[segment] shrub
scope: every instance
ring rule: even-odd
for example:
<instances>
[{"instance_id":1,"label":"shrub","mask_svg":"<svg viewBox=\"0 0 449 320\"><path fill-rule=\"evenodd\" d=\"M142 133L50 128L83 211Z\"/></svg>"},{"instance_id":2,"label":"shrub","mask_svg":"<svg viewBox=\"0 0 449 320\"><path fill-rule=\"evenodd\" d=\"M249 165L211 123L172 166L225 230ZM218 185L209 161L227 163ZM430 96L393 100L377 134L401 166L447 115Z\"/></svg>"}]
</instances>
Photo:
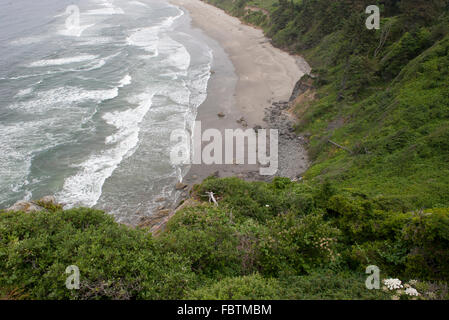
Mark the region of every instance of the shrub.
<instances>
[{"instance_id":1,"label":"shrub","mask_svg":"<svg viewBox=\"0 0 449 320\"><path fill-rule=\"evenodd\" d=\"M329 222L325 222L322 215L318 214L310 214L302 217L298 217L291 213L285 215L279 216L271 220L267 224L267 232L260 241L260 249L261 253L260 262L262 273L271 276L277 276L281 272L285 272L293 274L302 274L310 272L314 268L328 264L338 258L338 254L336 250L337 237L339 236L339 230L331 226Z\"/></svg>"},{"instance_id":2,"label":"shrub","mask_svg":"<svg viewBox=\"0 0 449 320\"><path fill-rule=\"evenodd\" d=\"M272 183L256 182L247 182L234 177L221 179L213 178L207 178L196 190L196 195L201 196L210 191L214 192L218 197L220 201L233 210L233 214L238 218L251 218L263 222L281 213L294 212L298 214L306 214L312 212L315 206L313 196L310 188L303 184L296 183L287 178L282 178L276 177Z\"/></svg>"},{"instance_id":3,"label":"shrub","mask_svg":"<svg viewBox=\"0 0 449 320\"><path fill-rule=\"evenodd\" d=\"M222 300L273 300L282 298L280 295L281 287L276 279L266 279L258 274L248 276L240 277L226 278L209 286L203 287L189 293L186 298L189 299Z\"/></svg>"},{"instance_id":4,"label":"shrub","mask_svg":"<svg viewBox=\"0 0 449 320\"><path fill-rule=\"evenodd\" d=\"M204 275L210 277L220 277L236 275L242 273L242 253L238 248L239 243L238 230L236 226L231 220L230 214L225 210L208 205L204 205L193 208L187 208L177 213L168 224L165 232L161 235L160 240L165 253L169 253L173 252L186 258L189 262L191 270L197 274Z\"/></svg>"},{"instance_id":5,"label":"shrub","mask_svg":"<svg viewBox=\"0 0 449 320\"><path fill-rule=\"evenodd\" d=\"M376 300L390 299L389 295L381 290L368 290L365 285L366 276L365 274L341 272L337 273L327 270L317 270L309 275L301 276L293 276L281 278L280 282L284 289L282 294L284 299L309 300L328 300L332 299L341 300L365 300L378 299Z\"/></svg>"},{"instance_id":6,"label":"shrub","mask_svg":"<svg viewBox=\"0 0 449 320\"><path fill-rule=\"evenodd\" d=\"M98 210L79 208L55 213L43 212L30 213L12 212L0 214L0 288L20 287L31 299L122 299L141 298L152 299L163 298L168 299L181 297L184 289L192 279L192 275L188 270L185 260L172 253L161 254L151 235L142 230L134 230L115 223L111 217ZM67 275L65 271L68 265L77 265L80 271L80 290L68 290L65 286Z\"/></svg>"},{"instance_id":7,"label":"shrub","mask_svg":"<svg viewBox=\"0 0 449 320\"><path fill-rule=\"evenodd\" d=\"M407 263L406 274L411 277L418 277L424 280L438 280L440 279L449 280L449 209L434 209L432 210L425 210L416 214L408 225L403 229L403 238L410 248L410 253L407 258Z\"/></svg>"}]
</instances>

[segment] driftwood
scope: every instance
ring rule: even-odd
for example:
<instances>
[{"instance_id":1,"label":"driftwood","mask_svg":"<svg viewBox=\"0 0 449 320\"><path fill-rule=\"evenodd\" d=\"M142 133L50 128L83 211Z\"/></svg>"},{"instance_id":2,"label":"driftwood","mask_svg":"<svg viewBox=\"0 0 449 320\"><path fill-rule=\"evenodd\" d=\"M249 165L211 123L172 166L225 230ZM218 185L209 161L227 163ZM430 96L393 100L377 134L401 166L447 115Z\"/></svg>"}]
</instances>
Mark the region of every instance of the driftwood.
<instances>
[{"instance_id":1,"label":"driftwood","mask_svg":"<svg viewBox=\"0 0 449 320\"><path fill-rule=\"evenodd\" d=\"M328 142L335 146L344 150L352 154L352 151L349 149L334 142L330 140L328 140Z\"/></svg>"},{"instance_id":2,"label":"driftwood","mask_svg":"<svg viewBox=\"0 0 449 320\"><path fill-rule=\"evenodd\" d=\"M213 202L215 206L218 206L218 202L216 200L214 196L214 193L212 192L206 192L206 194L209 198L209 203Z\"/></svg>"}]
</instances>

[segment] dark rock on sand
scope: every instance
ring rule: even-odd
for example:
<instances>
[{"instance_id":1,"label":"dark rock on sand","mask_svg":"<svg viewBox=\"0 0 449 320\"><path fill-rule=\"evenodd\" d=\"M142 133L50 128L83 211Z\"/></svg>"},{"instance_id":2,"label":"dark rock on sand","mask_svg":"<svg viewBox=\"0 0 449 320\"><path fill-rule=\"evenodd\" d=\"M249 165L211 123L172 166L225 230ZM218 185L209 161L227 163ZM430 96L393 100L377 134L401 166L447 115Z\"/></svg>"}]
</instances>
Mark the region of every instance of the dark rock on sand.
<instances>
[{"instance_id":1,"label":"dark rock on sand","mask_svg":"<svg viewBox=\"0 0 449 320\"><path fill-rule=\"evenodd\" d=\"M185 189L188 185L181 182L180 182L176 184L175 189L177 190L181 190Z\"/></svg>"}]
</instances>

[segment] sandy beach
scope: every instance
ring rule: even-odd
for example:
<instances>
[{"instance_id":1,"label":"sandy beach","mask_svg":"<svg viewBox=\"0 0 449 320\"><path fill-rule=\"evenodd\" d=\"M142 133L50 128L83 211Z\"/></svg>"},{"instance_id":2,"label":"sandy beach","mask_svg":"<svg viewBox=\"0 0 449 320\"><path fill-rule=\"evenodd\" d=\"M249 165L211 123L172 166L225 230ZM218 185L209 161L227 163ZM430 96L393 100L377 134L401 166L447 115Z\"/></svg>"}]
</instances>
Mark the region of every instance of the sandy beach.
<instances>
[{"instance_id":1,"label":"sandy beach","mask_svg":"<svg viewBox=\"0 0 449 320\"><path fill-rule=\"evenodd\" d=\"M310 72L310 68L306 61L300 56L293 56L273 46L268 38L264 36L262 30L244 24L237 18L228 15L223 10L198 0L170 0L171 3L187 11L192 20L192 25L199 28L210 38L217 42L210 44L214 53L213 73L209 82L207 99L199 108L197 120L202 122L202 130L210 128L216 128L220 130L260 126L264 128L274 128L272 124L266 122L266 109L271 106L273 102L288 100L292 93L294 86L303 75ZM235 176L252 180L262 178L257 174L259 169L258 165L226 165L192 165L188 175L184 178L184 182L188 184L198 183L207 176L218 173L220 177ZM280 167L286 170L279 170L278 175L294 177L305 171L308 162L306 151L296 142L283 142L281 137L279 149ZM243 118L247 122L242 125L238 120ZM221 118L216 115L222 113L226 116ZM267 181L271 177L265 177Z\"/></svg>"},{"instance_id":2,"label":"sandy beach","mask_svg":"<svg viewBox=\"0 0 449 320\"><path fill-rule=\"evenodd\" d=\"M239 19L228 15L223 10L198 0L170 0L171 3L186 9L192 18L193 24L201 29L210 37L217 41L231 60L238 78L235 94L235 103L233 107L244 113L249 126L262 125L265 107L275 101L288 100L296 83L304 73L310 72L310 66L300 57L295 57L271 45L269 39L264 36L262 30L243 24Z\"/></svg>"}]
</instances>

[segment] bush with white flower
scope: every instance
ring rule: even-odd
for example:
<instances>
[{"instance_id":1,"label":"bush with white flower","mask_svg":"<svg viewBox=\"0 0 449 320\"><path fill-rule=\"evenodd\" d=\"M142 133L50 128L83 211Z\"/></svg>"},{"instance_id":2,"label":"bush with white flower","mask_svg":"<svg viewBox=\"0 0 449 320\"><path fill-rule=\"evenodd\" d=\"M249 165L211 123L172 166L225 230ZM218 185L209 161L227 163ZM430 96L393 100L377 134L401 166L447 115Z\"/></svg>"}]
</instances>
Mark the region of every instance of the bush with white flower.
<instances>
[{"instance_id":1,"label":"bush with white flower","mask_svg":"<svg viewBox=\"0 0 449 320\"><path fill-rule=\"evenodd\" d=\"M389 291L403 288L403 286L401 280L397 279L393 279L389 278L391 279L386 279L383 281L384 285L388 288Z\"/></svg>"},{"instance_id":2,"label":"bush with white flower","mask_svg":"<svg viewBox=\"0 0 449 320\"><path fill-rule=\"evenodd\" d=\"M413 286L417 284L417 280L412 280L407 283L403 284L401 280L396 278L391 278L387 279L384 279L383 282L384 285L383 290L386 291L394 291L391 293L395 294L392 297L393 300L400 300L401 296L406 295L404 296L412 297L415 301L416 297L417 297L421 295L416 289L411 286Z\"/></svg>"},{"instance_id":3,"label":"bush with white flower","mask_svg":"<svg viewBox=\"0 0 449 320\"><path fill-rule=\"evenodd\" d=\"M420 295L418 291L414 288L410 287L411 288L407 288L405 291L405 294L409 296L418 296Z\"/></svg>"}]
</instances>

